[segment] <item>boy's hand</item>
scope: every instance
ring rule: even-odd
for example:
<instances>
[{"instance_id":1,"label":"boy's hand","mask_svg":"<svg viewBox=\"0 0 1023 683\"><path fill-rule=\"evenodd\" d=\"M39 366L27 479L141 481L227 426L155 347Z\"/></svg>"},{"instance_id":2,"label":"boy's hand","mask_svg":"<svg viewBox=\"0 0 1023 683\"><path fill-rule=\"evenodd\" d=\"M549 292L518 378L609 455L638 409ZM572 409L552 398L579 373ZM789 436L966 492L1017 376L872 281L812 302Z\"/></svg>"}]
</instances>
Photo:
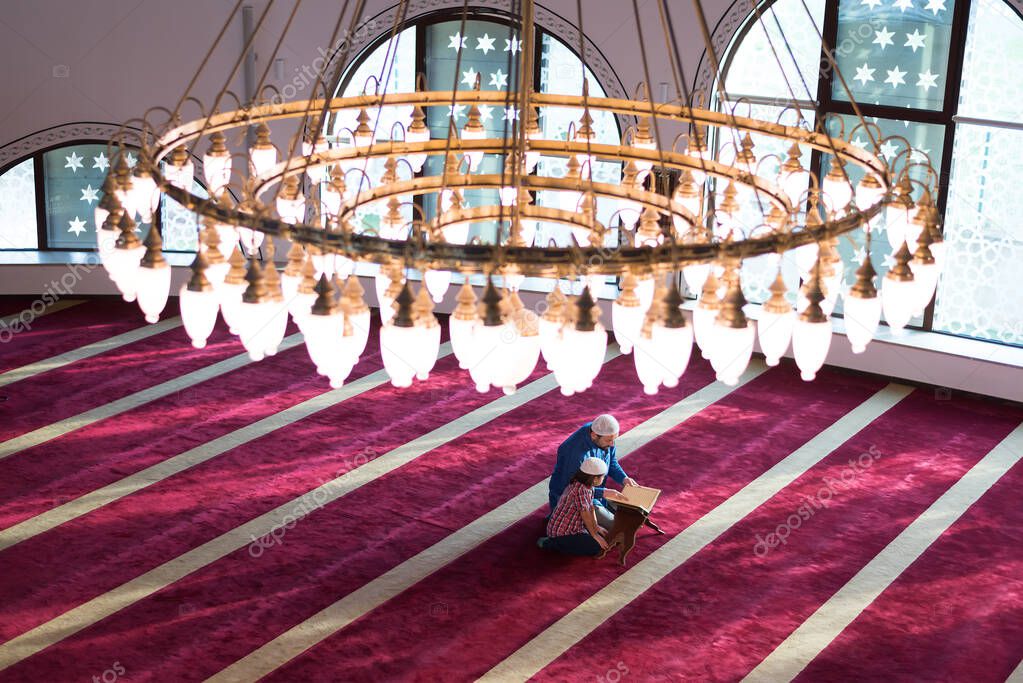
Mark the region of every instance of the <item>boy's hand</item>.
<instances>
[{"instance_id":1,"label":"boy's hand","mask_svg":"<svg viewBox=\"0 0 1023 683\"><path fill-rule=\"evenodd\" d=\"M619 502L623 500L623 496L615 490L611 489L605 489L604 494L604 498L613 502Z\"/></svg>"},{"instance_id":2,"label":"boy's hand","mask_svg":"<svg viewBox=\"0 0 1023 683\"><path fill-rule=\"evenodd\" d=\"M599 545L602 550L608 550L608 544L606 540L599 534L592 537L597 541Z\"/></svg>"}]
</instances>

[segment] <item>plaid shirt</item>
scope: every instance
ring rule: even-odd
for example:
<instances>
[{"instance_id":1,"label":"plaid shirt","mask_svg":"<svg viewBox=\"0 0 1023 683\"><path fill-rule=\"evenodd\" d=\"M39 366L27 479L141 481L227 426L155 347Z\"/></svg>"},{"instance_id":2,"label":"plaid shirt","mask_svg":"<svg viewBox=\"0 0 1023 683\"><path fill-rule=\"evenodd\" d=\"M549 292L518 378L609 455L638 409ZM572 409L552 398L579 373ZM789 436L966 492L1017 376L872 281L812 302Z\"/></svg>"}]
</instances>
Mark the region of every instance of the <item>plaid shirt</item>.
<instances>
[{"instance_id":1,"label":"plaid shirt","mask_svg":"<svg viewBox=\"0 0 1023 683\"><path fill-rule=\"evenodd\" d=\"M593 507L593 489L573 480L568 486L560 497L548 524L547 535L551 537L565 536L581 533L588 533L582 518L582 511Z\"/></svg>"}]
</instances>

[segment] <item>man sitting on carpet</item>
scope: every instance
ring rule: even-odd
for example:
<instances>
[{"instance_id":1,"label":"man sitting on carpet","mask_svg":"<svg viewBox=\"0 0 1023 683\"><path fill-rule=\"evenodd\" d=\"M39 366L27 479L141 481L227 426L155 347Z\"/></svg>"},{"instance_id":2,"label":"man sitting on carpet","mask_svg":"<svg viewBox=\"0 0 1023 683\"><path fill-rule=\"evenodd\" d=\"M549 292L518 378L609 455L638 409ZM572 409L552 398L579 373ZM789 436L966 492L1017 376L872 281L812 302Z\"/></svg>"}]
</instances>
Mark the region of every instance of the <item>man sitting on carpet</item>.
<instances>
[{"instance_id":1,"label":"man sitting on carpet","mask_svg":"<svg viewBox=\"0 0 1023 683\"><path fill-rule=\"evenodd\" d=\"M619 422L610 414L603 414L578 429L559 446L557 462L549 482L549 503L552 513L556 507L559 498L587 458L597 458L606 464L608 477L621 485L632 486L638 485L632 478L628 477L618 462L614 443L619 433ZM612 505L608 502L620 499L620 495L614 490L599 486L593 488L594 507L597 522L603 529L610 529L614 518Z\"/></svg>"}]
</instances>

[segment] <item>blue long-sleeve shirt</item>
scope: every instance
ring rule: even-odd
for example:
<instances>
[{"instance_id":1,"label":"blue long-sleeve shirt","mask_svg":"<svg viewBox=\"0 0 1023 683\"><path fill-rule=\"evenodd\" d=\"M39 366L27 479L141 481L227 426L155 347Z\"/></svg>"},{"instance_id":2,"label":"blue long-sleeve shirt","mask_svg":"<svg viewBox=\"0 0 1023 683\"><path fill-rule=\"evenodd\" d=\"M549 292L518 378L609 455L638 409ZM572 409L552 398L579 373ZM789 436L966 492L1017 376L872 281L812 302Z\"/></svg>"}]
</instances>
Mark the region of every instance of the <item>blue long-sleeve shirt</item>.
<instances>
[{"instance_id":1,"label":"blue long-sleeve shirt","mask_svg":"<svg viewBox=\"0 0 1023 683\"><path fill-rule=\"evenodd\" d=\"M604 450L595 444L590 436L591 423L586 423L570 436L559 446L557 462L549 482L549 504L552 511L556 507L559 498L579 469L583 461L589 457L599 458L608 465L608 475L613 481L622 484L627 476L617 460L615 445ZM604 487L593 487L594 503L604 505Z\"/></svg>"}]
</instances>

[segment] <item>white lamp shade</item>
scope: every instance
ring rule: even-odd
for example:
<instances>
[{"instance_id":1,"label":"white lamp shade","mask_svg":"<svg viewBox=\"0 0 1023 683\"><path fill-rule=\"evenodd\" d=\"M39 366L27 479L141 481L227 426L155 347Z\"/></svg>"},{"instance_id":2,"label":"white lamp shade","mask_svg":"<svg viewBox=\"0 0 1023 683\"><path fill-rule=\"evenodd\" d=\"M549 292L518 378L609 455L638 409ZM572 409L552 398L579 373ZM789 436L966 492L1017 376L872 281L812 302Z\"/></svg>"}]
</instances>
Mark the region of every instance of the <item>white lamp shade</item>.
<instances>
[{"instance_id":1,"label":"white lamp shade","mask_svg":"<svg viewBox=\"0 0 1023 683\"><path fill-rule=\"evenodd\" d=\"M109 215L109 211L105 208L98 204L97 205L94 210L94 215L95 227L97 231L101 230L104 223ZM116 234L116 231L106 231L112 233Z\"/></svg>"},{"instance_id":2,"label":"white lamp shade","mask_svg":"<svg viewBox=\"0 0 1023 683\"><path fill-rule=\"evenodd\" d=\"M204 176L207 182L211 195L218 195L230 182L232 167L232 157L228 154L205 154L203 158L203 166Z\"/></svg>"},{"instance_id":3,"label":"white lamp shade","mask_svg":"<svg viewBox=\"0 0 1023 683\"><path fill-rule=\"evenodd\" d=\"M636 340L639 336L645 317L645 310L640 306L622 306L616 301L611 305L613 335L623 354L631 353Z\"/></svg>"},{"instance_id":4,"label":"white lamp shade","mask_svg":"<svg viewBox=\"0 0 1023 683\"><path fill-rule=\"evenodd\" d=\"M238 237L247 254L251 256L255 254L262 244L265 238L265 234L245 227L237 227Z\"/></svg>"},{"instance_id":5,"label":"white lamp shade","mask_svg":"<svg viewBox=\"0 0 1023 683\"><path fill-rule=\"evenodd\" d=\"M165 307L168 299L171 280L171 267L165 263L163 266L154 268L139 267L137 277L137 297L139 306L145 316L146 321L150 323L158 322L160 314Z\"/></svg>"},{"instance_id":6,"label":"white lamp shade","mask_svg":"<svg viewBox=\"0 0 1023 683\"><path fill-rule=\"evenodd\" d=\"M264 148L258 147L250 149L250 162L255 175L260 176L265 176L273 167L277 162L277 150L272 145Z\"/></svg>"},{"instance_id":7,"label":"white lamp shade","mask_svg":"<svg viewBox=\"0 0 1023 683\"><path fill-rule=\"evenodd\" d=\"M525 280L525 275L514 273L504 275L503 278L504 286L511 291L518 291L521 287Z\"/></svg>"},{"instance_id":8,"label":"white lamp shade","mask_svg":"<svg viewBox=\"0 0 1023 683\"><path fill-rule=\"evenodd\" d=\"M508 395L512 394L520 383L526 380L534 370L539 359L540 351L539 335L524 336L516 335L512 341L506 344L503 353L503 361L494 367L490 383L494 386L499 387Z\"/></svg>"},{"instance_id":9,"label":"white lamp shade","mask_svg":"<svg viewBox=\"0 0 1023 683\"><path fill-rule=\"evenodd\" d=\"M239 232L231 225L218 223L214 226L219 238L219 243L218 248L225 260L229 259L239 241Z\"/></svg>"},{"instance_id":10,"label":"white lamp shade","mask_svg":"<svg viewBox=\"0 0 1023 683\"><path fill-rule=\"evenodd\" d=\"M179 167L172 164L166 164L164 171L165 176L169 183L182 190L189 191L194 180L194 164L190 158L183 165Z\"/></svg>"},{"instance_id":11,"label":"white lamp shade","mask_svg":"<svg viewBox=\"0 0 1023 683\"><path fill-rule=\"evenodd\" d=\"M640 301L640 307L644 312L648 311L652 304L655 288L655 282L653 277L639 280L636 287L636 294Z\"/></svg>"},{"instance_id":12,"label":"white lamp shade","mask_svg":"<svg viewBox=\"0 0 1023 683\"><path fill-rule=\"evenodd\" d=\"M317 370L321 374L326 374L325 370L338 351L338 346L343 335L344 325L344 314L336 310L330 314L324 315L310 313L304 317L302 328L306 349Z\"/></svg>"},{"instance_id":13,"label":"white lamp shade","mask_svg":"<svg viewBox=\"0 0 1023 683\"><path fill-rule=\"evenodd\" d=\"M272 316L267 322L267 328L264 332L263 338L265 355L270 356L275 355L285 334L289 317L287 304L284 302L273 302L274 306Z\"/></svg>"},{"instance_id":14,"label":"white lamp shade","mask_svg":"<svg viewBox=\"0 0 1023 683\"><path fill-rule=\"evenodd\" d=\"M554 371L555 377L561 387L561 393L566 396L587 390L591 385L602 365L607 343L606 330L598 323L592 331L579 331L572 327L566 327L563 331L563 338L566 350L570 349L572 353L565 353Z\"/></svg>"},{"instance_id":15,"label":"white lamp shade","mask_svg":"<svg viewBox=\"0 0 1023 683\"><path fill-rule=\"evenodd\" d=\"M693 324L695 341L697 345L701 350L703 358L708 359L711 357L711 351L714 347L715 341L714 336L716 332L715 320L717 315L717 310L705 309L698 304L693 311Z\"/></svg>"},{"instance_id":16,"label":"white lamp shade","mask_svg":"<svg viewBox=\"0 0 1023 683\"><path fill-rule=\"evenodd\" d=\"M124 300L128 302L135 301L137 290L137 276L141 260L147 248L140 244L138 246L126 249L118 248L112 249L108 255L105 263L110 277L117 286Z\"/></svg>"},{"instance_id":17,"label":"white lamp shade","mask_svg":"<svg viewBox=\"0 0 1023 683\"><path fill-rule=\"evenodd\" d=\"M885 212L885 229L886 235L893 252L898 250L906 239L906 231L909 220L909 211L903 207L893 206L889 206ZM910 245L911 253L914 245Z\"/></svg>"},{"instance_id":18,"label":"white lamp shade","mask_svg":"<svg viewBox=\"0 0 1023 683\"><path fill-rule=\"evenodd\" d=\"M922 315L934 294L939 274L939 269L936 262L924 264L911 262L910 266L914 275L914 292L913 315Z\"/></svg>"},{"instance_id":19,"label":"white lamp shade","mask_svg":"<svg viewBox=\"0 0 1023 683\"><path fill-rule=\"evenodd\" d=\"M812 381L823 364L828 352L831 341L831 326L830 321L816 322L809 322L798 318L794 326L792 340L794 359L801 372L801 378L805 381Z\"/></svg>"},{"instance_id":20,"label":"white lamp shade","mask_svg":"<svg viewBox=\"0 0 1023 683\"><path fill-rule=\"evenodd\" d=\"M650 345L658 361L658 365L662 371L662 383L665 387L672 388L676 387L681 376L687 367L691 356L693 341L693 329L691 325L687 325L677 328L668 328L659 323L652 325Z\"/></svg>"},{"instance_id":21,"label":"white lamp shade","mask_svg":"<svg viewBox=\"0 0 1023 683\"><path fill-rule=\"evenodd\" d=\"M455 223L447 226L442 229L442 233L445 241L451 244L464 244L467 242L470 229L470 223Z\"/></svg>"},{"instance_id":22,"label":"white lamp shade","mask_svg":"<svg viewBox=\"0 0 1023 683\"><path fill-rule=\"evenodd\" d=\"M857 184L855 192L855 202L860 209L868 208L881 199L884 194L884 189L879 180L873 187L864 184L863 179Z\"/></svg>"},{"instance_id":23,"label":"white lamp shade","mask_svg":"<svg viewBox=\"0 0 1023 683\"><path fill-rule=\"evenodd\" d=\"M205 273L207 279L215 291L219 290L231 268L230 264L226 261L207 266Z\"/></svg>"},{"instance_id":24,"label":"white lamp shade","mask_svg":"<svg viewBox=\"0 0 1023 683\"><path fill-rule=\"evenodd\" d=\"M748 322L745 327L738 328L719 324L715 322L715 329L713 333L714 344L710 359L718 380L729 386L736 386L739 378L748 365L752 353L755 334L754 324Z\"/></svg>"},{"instance_id":25,"label":"white lamp shade","mask_svg":"<svg viewBox=\"0 0 1023 683\"><path fill-rule=\"evenodd\" d=\"M247 287L245 282L238 284L229 284L225 283L217 292L222 315L229 328L230 333L236 335L240 334L241 314L241 306L243 294Z\"/></svg>"},{"instance_id":26,"label":"white lamp shade","mask_svg":"<svg viewBox=\"0 0 1023 683\"><path fill-rule=\"evenodd\" d=\"M300 222L304 219L305 211L305 195L299 194L296 198L292 199L279 196L276 199L276 205L278 213L283 221L290 224L295 224Z\"/></svg>"},{"instance_id":27,"label":"white lamp shade","mask_svg":"<svg viewBox=\"0 0 1023 683\"><path fill-rule=\"evenodd\" d=\"M779 179L783 188L791 203L798 204L800 197L808 190L810 176L808 170L803 169L793 172L784 172Z\"/></svg>"},{"instance_id":28,"label":"white lamp shade","mask_svg":"<svg viewBox=\"0 0 1023 683\"><path fill-rule=\"evenodd\" d=\"M684 279L687 286L691 292L700 293L710 272L711 264L698 264L696 265L687 266L682 269Z\"/></svg>"},{"instance_id":29,"label":"white lamp shade","mask_svg":"<svg viewBox=\"0 0 1023 683\"><path fill-rule=\"evenodd\" d=\"M637 376L641 383L645 394L652 395L657 393L664 378L664 374L654 351L652 340L642 337L637 339L633 347L633 358Z\"/></svg>"},{"instance_id":30,"label":"white lamp shade","mask_svg":"<svg viewBox=\"0 0 1023 683\"><path fill-rule=\"evenodd\" d=\"M438 323L428 327L417 325L413 329L417 330L418 340L413 350L412 363L416 370L416 378L421 381L427 380L431 371L436 363L439 351L441 332L441 328Z\"/></svg>"},{"instance_id":31,"label":"white lamp shade","mask_svg":"<svg viewBox=\"0 0 1023 683\"><path fill-rule=\"evenodd\" d=\"M798 270L803 279L807 279L817 260L819 251L819 246L815 243L810 243L796 248L793 252Z\"/></svg>"},{"instance_id":32,"label":"white lamp shade","mask_svg":"<svg viewBox=\"0 0 1023 683\"><path fill-rule=\"evenodd\" d=\"M545 361L548 370L552 371L559 365L564 349L564 338L562 334L562 324L554 322L542 318L539 320L538 327L541 353Z\"/></svg>"},{"instance_id":33,"label":"white lamp shade","mask_svg":"<svg viewBox=\"0 0 1023 683\"><path fill-rule=\"evenodd\" d=\"M452 351L456 358L461 369L468 369L468 364L473 346L473 328L476 323L472 320L464 320L451 316L448 321L450 342L452 347Z\"/></svg>"},{"instance_id":34,"label":"white lamp shade","mask_svg":"<svg viewBox=\"0 0 1023 683\"><path fill-rule=\"evenodd\" d=\"M915 281L903 281L891 279L886 277L883 282L881 291L882 307L885 319L889 326L896 334L901 333L912 317L915 301L916 285Z\"/></svg>"},{"instance_id":35,"label":"white lamp shade","mask_svg":"<svg viewBox=\"0 0 1023 683\"><path fill-rule=\"evenodd\" d=\"M765 361L768 366L776 366L789 347L797 314L793 310L783 313L774 313L762 310L757 325L757 332L761 350L765 357Z\"/></svg>"},{"instance_id":36,"label":"white lamp shade","mask_svg":"<svg viewBox=\"0 0 1023 683\"><path fill-rule=\"evenodd\" d=\"M512 325L504 324L493 326L478 324L473 327L470 349L466 365L478 392L484 393L490 390L492 379L498 366L502 363L506 345L501 338L510 339L517 334Z\"/></svg>"},{"instance_id":37,"label":"white lamp shade","mask_svg":"<svg viewBox=\"0 0 1023 683\"><path fill-rule=\"evenodd\" d=\"M837 179L828 175L823 179L822 188L827 206L830 211L840 213L846 208L851 201L853 196L853 189L845 178Z\"/></svg>"},{"instance_id":38,"label":"white lamp shade","mask_svg":"<svg viewBox=\"0 0 1023 683\"><path fill-rule=\"evenodd\" d=\"M243 301L239 304L237 314L237 328L240 339L251 360L260 361L265 357L269 332L269 324L276 312L277 307L275 303L271 302L250 303Z\"/></svg>"},{"instance_id":39,"label":"white lamp shade","mask_svg":"<svg viewBox=\"0 0 1023 683\"><path fill-rule=\"evenodd\" d=\"M353 337L350 352L353 358L353 364L356 363L366 347L371 325L371 317L369 309L360 313L347 316L348 321L353 329Z\"/></svg>"},{"instance_id":40,"label":"white lamp shade","mask_svg":"<svg viewBox=\"0 0 1023 683\"><path fill-rule=\"evenodd\" d=\"M150 223L154 213L159 203L160 193L153 178L147 175L133 176L132 197L131 203L140 216L142 223Z\"/></svg>"},{"instance_id":41,"label":"white lamp shade","mask_svg":"<svg viewBox=\"0 0 1023 683\"><path fill-rule=\"evenodd\" d=\"M182 323L194 347L198 349L204 348L216 322L219 304L217 294L211 290L201 292L189 291L186 284L182 286L179 295Z\"/></svg>"},{"instance_id":42,"label":"white lamp shade","mask_svg":"<svg viewBox=\"0 0 1023 683\"><path fill-rule=\"evenodd\" d=\"M342 200L342 195L335 190L332 186L328 185L322 188L320 193L323 209L323 213L330 216L336 216L339 214Z\"/></svg>"},{"instance_id":43,"label":"white lamp shade","mask_svg":"<svg viewBox=\"0 0 1023 683\"><path fill-rule=\"evenodd\" d=\"M863 353L869 343L873 339L878 327L882 309L881 297L862 298L848 295L845 297L844 312L844 318L847 337L854 353Z\"/></svg>"},{"instance_id":44,"label":"white lamp shade","mask_svg":"<svg viewBox=\"0 0 1023 683\"><path fill-rule=\"evenodd\" d=\"M381 329L380 334L381 353L384 366L393 386L402 388L411 386L412 381L416 374L416 369L413 363L416 345L421 339L416 327L397 327L389 320Z\"/></svg>"},{"instance_id":45,"label":"white lamp shade","mask_svg":"<svg viewBox=\"0 0 1023 683\"><path fill-rule=\"evenodd\" d=\"M430 141L430 132L428 128L420 130L406 130L406 134L405 139L407 143L424 143ZM408 154L406 158L413 171L417 173L421 171L428 154Z\"/></svg>"}]
</instances>

